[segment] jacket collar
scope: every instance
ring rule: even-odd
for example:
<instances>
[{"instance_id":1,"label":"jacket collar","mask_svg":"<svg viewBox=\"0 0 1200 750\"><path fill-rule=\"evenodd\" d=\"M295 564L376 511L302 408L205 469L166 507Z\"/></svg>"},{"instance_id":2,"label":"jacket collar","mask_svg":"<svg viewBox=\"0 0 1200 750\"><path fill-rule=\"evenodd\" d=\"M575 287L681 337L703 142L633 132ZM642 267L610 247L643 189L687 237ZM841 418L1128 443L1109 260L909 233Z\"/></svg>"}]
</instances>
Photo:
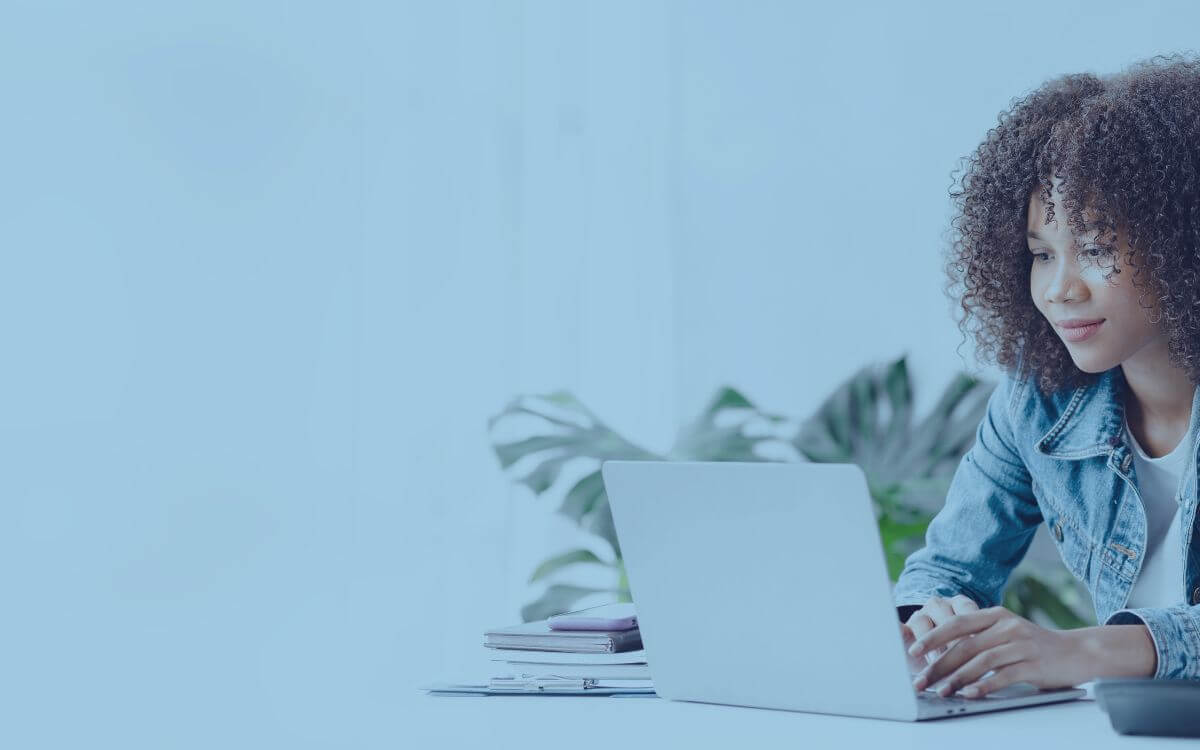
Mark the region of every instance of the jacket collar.
<instances>
[{"instance_id":1,"label":"jacket collar","mask_svg":"<svg viewBox=\"0 0 1200 750\"><path fill-rule=\"evenodd\" d=\"M1103 373L1094 382L1077 387L1070 395L1057 422L1033 444L1034 449L1043 455L1067 459L1079 459L1128 450L1123 437L1125 402L1129 386L1119 365ZM1200 410L1200 388L1196 388L1193 399L1191 425L1196 425Z\"/></svg>"},{"instance_id":2,"label":"jacket collar","mask_svg":"<svg viewBox=\"0 0 1200 750\"><path fill-rule=\"evenodd\" d=\"M1077 387L1071 394L1056 423L1034 443L1034 449L1044 455L1067 459L1078 459L1109 453L1122 442L1121 435L1124 417L1124 397L1127 386L1121 366L1117 366L1105 372L1094 382Z\"/></svg>"}]
</instances>

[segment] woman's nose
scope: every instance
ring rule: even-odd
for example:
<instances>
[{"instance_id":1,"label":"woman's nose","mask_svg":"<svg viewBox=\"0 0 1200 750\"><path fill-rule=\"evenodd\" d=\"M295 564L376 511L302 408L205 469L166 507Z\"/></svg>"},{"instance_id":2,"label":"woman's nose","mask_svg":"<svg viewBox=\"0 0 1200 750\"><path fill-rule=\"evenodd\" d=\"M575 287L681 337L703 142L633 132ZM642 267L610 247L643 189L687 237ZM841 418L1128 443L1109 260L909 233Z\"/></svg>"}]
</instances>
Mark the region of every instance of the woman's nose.
<instances>
[{"instance_id":1,"label":"woman's nose","mask_svg":"<svg viewBox=\"0 0 1200 750\"><path fill-rule=\"evenodd\" d=\"M1086 292L1083 283L1075 269L1070 264L1064 263L1057 268L1044 293L1045 298L1047 302L1060 302L1075 301L1081 298Z\"/></svg>"}]
</instances>

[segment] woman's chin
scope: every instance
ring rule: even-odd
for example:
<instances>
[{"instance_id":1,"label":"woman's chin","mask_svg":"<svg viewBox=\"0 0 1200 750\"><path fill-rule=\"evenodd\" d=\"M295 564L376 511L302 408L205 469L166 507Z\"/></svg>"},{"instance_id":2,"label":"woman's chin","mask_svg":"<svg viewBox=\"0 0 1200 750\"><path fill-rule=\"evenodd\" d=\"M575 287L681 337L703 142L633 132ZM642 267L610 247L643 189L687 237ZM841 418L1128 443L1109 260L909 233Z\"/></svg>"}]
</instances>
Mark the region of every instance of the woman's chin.
<instances>
[{"instance_id":1,"label":"woman's chin","mask_svg":"<svg viewBox=\"0 0 1200 750\"><path fill-rule=\"evenodd\" d=\"M1112 368L1117 363L1113 363L1098 357L1085 357L1073 356L1072 358L1075 364L1081 371L1091 374L1097 374L1102 373Z\"/></svg>"}]
</instances>

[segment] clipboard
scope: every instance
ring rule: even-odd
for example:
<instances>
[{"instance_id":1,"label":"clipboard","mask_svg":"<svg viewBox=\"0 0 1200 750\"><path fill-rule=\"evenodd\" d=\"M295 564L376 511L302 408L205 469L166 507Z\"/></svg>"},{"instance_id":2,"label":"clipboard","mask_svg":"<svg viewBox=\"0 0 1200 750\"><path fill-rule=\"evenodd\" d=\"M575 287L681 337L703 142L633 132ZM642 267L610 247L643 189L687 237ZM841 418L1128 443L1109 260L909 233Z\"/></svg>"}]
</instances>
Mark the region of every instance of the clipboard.
<instances>
[{"instance_id":1,"label":"clipboard","mask_svg":"<svg viewBox=\"0 0 1200 750\"><path fill-rule=\"evenodd\" d=\"M539 695L550 696L557 695L580 696L634 696L657 697L653 687L644 684L624 685L617 681L547 677L533 678L515 677L492 678L487 684L438 683L421 687L431 695Z\"/></svg>"}]
</instances>

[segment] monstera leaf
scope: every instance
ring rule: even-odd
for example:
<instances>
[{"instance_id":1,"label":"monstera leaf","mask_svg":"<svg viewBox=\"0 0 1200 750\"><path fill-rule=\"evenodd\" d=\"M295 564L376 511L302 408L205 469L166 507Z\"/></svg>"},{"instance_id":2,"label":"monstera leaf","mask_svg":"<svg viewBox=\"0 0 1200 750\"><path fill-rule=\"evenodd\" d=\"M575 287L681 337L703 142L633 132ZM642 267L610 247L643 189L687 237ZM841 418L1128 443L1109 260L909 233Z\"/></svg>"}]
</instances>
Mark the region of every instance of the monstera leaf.
<instances>
[{"instance_id":1,"label":"monstera leaf","mask_svg":"<svg viewBox=\"0 0 1200 750\"><path fill-rule=\"evenodd\" d=\"M501 420L515 416L530 416L542 421L550 430L517 441L495 444L493 448L503 468L508 469L524 457L533 454L544 454L543 459L517 481L527 486L536 494L541 494L553 485L567 460L580 457L589 457L601 460L612 458L651 459L657 456L624 439L600 420L571 394L560 391L550 394L514 399L502 412L489 420L489 429L494 429Z\"/></svg>"},{"instance_id":2,"label":"monstera leaf","mask_svg":"<svg viewBox=\"0 0 1200 750\"><path fill-rule=\"evenodd\" d=\"M608 459L648 460L661 458L625 439L600 420L571 394L560 391L555 393L515 398L501 413L489 419L489 430L514 417L532 418L541 423L541 432L519 440L494 444L493 448L503 469L509 469L526 457L535 456L529 469L515 480L540 496L554 486L567 462L579 458L594 459L595 469L576 481L564 496L558 511L607 542L616 558L621 555L598 465ZM573 600L567 592L560 593L555 600L567 606L592 592L580 591Z\"/></svg>"},{"instance_id":3,"label":"monstera leaf","mask_svg":"<svg viewBox=\"0 0 1200 750\"><path fill-rule=\"evenodd\" d=\"M854 463L862 468L877 499L890 499L898 505L929 510L939 508L959 460L973 442L975 433L986 411L987 401L994 387L965 374L956 375L926 418L913 426L913 396L904 357L881 369L865 367L842 385L801 426L793 441L796 450L812 461Z\"/></svg>"},{"instance_id":4,"label":"monstera leaf","mask_svg":"<svg viewBox=\"0 0 1200 750\"><path fill-rule=\"evenodd\" d=\"M760 449L767 444L783 442L778 438L771 435L753 434L754 426L774 426L786 421L784 417L763 413L741 393L731 387L722 387L698 417L681 430L669 454L670 459L698 461L761 461L768 460Z\"/></svg>"}]
</instances>

